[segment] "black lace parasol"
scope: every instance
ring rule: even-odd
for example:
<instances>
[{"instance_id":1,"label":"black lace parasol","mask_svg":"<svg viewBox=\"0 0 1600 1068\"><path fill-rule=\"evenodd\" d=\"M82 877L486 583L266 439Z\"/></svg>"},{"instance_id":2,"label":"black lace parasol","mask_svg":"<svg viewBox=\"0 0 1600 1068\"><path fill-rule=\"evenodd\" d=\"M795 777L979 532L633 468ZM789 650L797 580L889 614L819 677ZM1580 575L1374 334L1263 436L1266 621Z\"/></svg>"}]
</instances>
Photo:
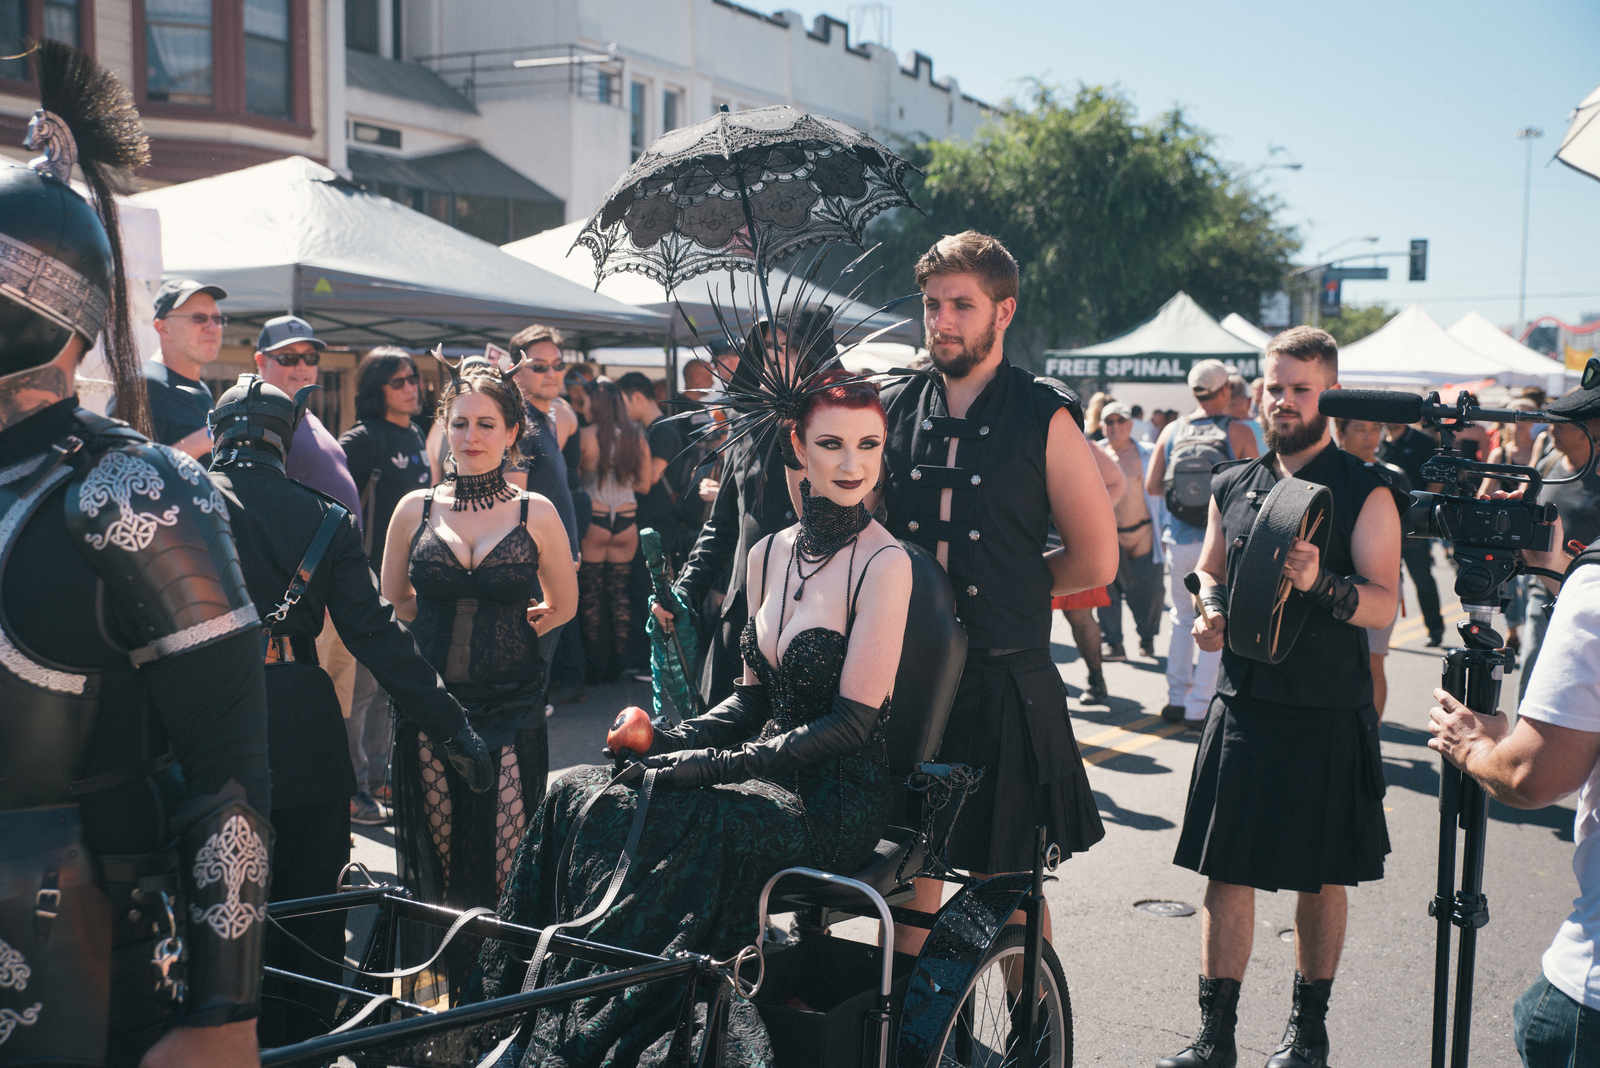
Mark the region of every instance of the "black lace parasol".
<instances>
[{"instance_id":1,"label":"black lace parasol","mask_svg":"<svg viewBox=\"0 0 1600 1068\"><path fill-rule=\"evenodd\" d=\"M682 281L713 270L763 271L802 249L839 241L861 245L866 224L881 211L913 204L903 184L911 165L871 137L846 124L783 105L739 112L723 111L703 122L669 132L656 140L622 177L574 242L589 249L596 262L596 284L612 273L635 270L672 289Z\"/></svg>"}]
</instances>

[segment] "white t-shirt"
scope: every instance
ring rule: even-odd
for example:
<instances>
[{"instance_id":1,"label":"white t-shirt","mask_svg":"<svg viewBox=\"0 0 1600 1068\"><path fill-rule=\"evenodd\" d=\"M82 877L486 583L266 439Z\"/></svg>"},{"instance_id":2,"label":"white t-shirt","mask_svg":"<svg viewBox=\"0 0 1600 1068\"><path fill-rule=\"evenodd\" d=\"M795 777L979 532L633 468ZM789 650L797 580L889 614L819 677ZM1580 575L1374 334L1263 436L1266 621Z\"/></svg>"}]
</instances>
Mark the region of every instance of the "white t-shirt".
<instances>
[{"instance_id":1,"label":"white t-shirt","mask_svg":"<svg viewBox=\"0 0 1600 1068\"><path fill-rule=\"evenodd\" d=\"M1578 568L1565 583L1545 635L1531 680L1518 711L1520 716L1573 730L1600 733L1600 565L1588 565ZM1600 863L1600 767L1598 763L1578 793L1574 835L1576 846L1573 863L1579 889L1572 913L1561 926L1542 960L1543 973L1553 986L1587 1007L1600 1009Z\"/></svg>"}]
</instances>

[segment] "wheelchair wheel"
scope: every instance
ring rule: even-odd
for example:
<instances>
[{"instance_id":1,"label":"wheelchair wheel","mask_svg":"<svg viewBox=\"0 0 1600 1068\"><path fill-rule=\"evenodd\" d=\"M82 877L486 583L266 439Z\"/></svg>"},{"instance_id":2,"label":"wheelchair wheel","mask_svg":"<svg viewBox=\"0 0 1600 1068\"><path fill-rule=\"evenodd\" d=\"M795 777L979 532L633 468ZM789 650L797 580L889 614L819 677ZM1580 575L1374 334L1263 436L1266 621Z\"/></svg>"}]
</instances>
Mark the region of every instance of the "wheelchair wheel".
<instances>
[{"instance_id":1,"label":"wheelchair wheel","mask_svg":"<svg viewBox=\"0 0 1600 1068\"><path fill-rule=\"evenodd\" d=\"M1006 927L968 984L956 1013L947 1025L936 1062L939 1068L1068 1068L1072 1063L1072 1026L1070 1000L1065 977L1056 954L1047 940L1043 945L1038 978L1038 1038L1031 1055L1019 1048L1026 1041L1022 1033L1026 1025L1016 993L1021 984L1026 930L1021 924Z\"/></svg>"}]
</instances>

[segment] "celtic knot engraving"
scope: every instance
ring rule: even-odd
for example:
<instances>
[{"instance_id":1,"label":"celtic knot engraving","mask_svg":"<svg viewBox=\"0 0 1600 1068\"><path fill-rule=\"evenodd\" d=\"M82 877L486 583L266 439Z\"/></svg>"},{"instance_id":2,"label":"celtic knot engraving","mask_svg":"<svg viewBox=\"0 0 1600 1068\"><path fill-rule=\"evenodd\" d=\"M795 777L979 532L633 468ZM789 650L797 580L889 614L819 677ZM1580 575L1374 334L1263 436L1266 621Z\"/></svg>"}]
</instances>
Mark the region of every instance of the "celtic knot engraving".
<instances>
[{"instance_id":1,"label":"celtic knot engraving","mask_svg":"<svg viewBox=\"0 0 1600 1068\"><path fill-rule=\"evenodd\" d=\"M4 1044L18 1025L31 1026L36 1023L42 1008L42 1002L37 1002L20 1014L9 1008L0 1009L0 1044Z\"/></svg>"},{"instance_id":2,"label":"celtic knot engraving","mask_svg":"<svg viewBox=\"0 0 1600 1068\"><path fill-rule=\"evenodd\" d=\"M196 488L204 487L208 491L205 496L194 496L191 501L205 514L220 514L225 520L230 518L223 495L218 487L211 483L204 469L190 456L168 445L156 445L158 449L169 458L179 476Z\"/></svg>"},{"instance_id":3,"label":"celtic knot engraving","mask_svg":"<svg viewBox=\"0 0 1600 1068\"><path fill-rule=\"evenodd\" d=\"M92 548L102 551L108 543L131 553L144 550L153 539L158 526L173 526L177 521L180 507L175 505L159 515L148 512L135 511L131 504L134 494L148 497L152 502L159 501L165 484L156 468L143 459L128 452L113 450L105 454L79 489L79 506L88 517L95 518L103 508L115 503L119 516L101 533L86 534L85 538Z\"/></svg>"},{"instance_id":4,"label":"celtic knot engraving","mask_svg":"<svg viewBox=\"0 0 1600 1068\"><path fill-rule=\"evenodd\" d=\"M26 963L23 955L4 940L0 938L0 987L20 991L25 989L32 970Z\"/></svg>"},{"instance_id":5,"label":"celtic knot engraving","mask_svg":"<svg viewBox=\"0 0 1600 1068\"><path fill-rule=\"evenodd\" d=\"M253 923L265 918L266 909L241 901L241 891L246 881L265 888L268 875L268 853L264 842L242 814L228 817L222 830L211 835L196 856L193 872L196 888L204 888L218 882L225 884L227 898L222 902L215 902L203 910L195 904L190 905L191 920L209 924L221 938L231 940L243 936Z\"/></svg>"}]
</instances>

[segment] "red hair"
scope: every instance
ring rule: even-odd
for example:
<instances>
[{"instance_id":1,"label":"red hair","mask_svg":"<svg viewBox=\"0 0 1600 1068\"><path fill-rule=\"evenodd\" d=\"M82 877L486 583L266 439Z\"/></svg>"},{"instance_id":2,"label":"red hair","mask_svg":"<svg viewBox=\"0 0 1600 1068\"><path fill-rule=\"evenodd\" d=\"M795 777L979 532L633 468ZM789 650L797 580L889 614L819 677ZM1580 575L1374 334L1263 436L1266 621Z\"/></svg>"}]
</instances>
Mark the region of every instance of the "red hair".
<instances>
[{"instance_id":1,"label":"red hair","mask_svg":"<svg viewBox=\"0 0 1600 1068\"><path fill-rule=\"evenodd\" d=\"M877 385L837 368L820 376L816 385L821 387L802 403L795 430L802 441L806 440L806 427L817 412L830 408L843 408L874 411L887 427L887 421Z\"/></svg>"}]
</instances>

